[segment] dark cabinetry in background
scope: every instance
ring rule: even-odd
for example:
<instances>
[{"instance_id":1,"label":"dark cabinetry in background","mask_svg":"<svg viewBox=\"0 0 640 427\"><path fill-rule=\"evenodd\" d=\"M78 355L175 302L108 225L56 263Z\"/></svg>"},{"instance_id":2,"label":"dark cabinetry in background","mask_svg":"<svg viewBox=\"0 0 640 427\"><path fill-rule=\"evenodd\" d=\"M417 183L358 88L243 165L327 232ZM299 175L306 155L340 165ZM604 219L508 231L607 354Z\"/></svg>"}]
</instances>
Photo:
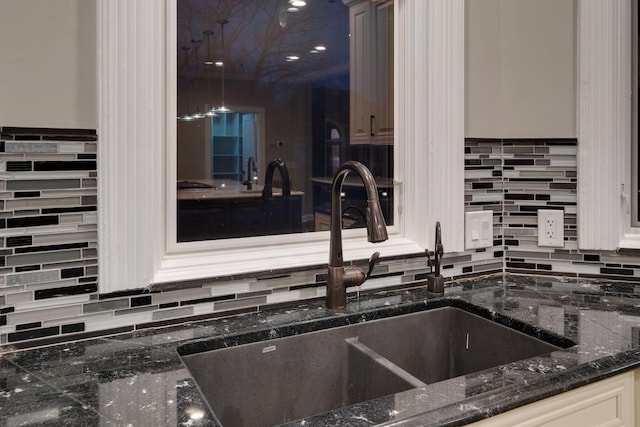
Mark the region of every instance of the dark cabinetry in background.
<instances>
[{"instance_id":1,"label":"dark cabinetry in background","mask_svg":"<svg viewBox=\"0 0 640 427\"><path fill-rule=\"evenodd\" d=\"M393 175L393 145L352 144L350 140L350 78L348 72L314 82L312 89L312 101L313 193L313 206L317 231L319 223L324 230L326 216L330 211L331 179L341 164L349 160L358 160L367 166L375 177L379 188L379 197L387 225L393 224L393 186L389 184ZM358 227L362 225L361 217L366 207L366 195L356 176L352 181L351 174L343 187L343 209L345 226Z\"/></svg>"},{"instance_id":2,"label":"dark cabinetry in background","mask_svg":"<svg viewBox=\"0 0 640 427\"><path fill-rule=\"evenodd\" d=\"M278 197L267 200L260 197L251 197L178 200L178 220L177 241L181 242L256 236L302 232L301 216L302 200L301 196L292 196L288 198Z\"/></svg>"}]
</instances>

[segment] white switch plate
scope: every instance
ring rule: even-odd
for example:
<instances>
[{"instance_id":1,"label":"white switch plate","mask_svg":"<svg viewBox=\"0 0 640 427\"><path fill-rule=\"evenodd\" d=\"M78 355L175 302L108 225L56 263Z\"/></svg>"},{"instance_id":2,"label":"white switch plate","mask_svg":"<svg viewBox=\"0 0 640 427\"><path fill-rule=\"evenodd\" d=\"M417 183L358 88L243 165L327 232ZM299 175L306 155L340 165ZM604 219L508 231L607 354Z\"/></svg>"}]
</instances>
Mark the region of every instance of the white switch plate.
<instances>
[{"instance_id":1,"label":"white switch plate","mask_svg":"<svg viewBox=\"0 0 640 427\"><path fill-rule=\"evenodd\" d=\"M564 247L564 210L552 210L538 209L538 246L553 247Z\"/></svg>"},{"instance_id":2,"label":"white switch plate","mask_svg":"<svg viewBox=\"0 0 640 427\"><path fill-rule=\"evenodd\" d=\"M493 246L493 211L479 211L475 212L469 212L465 213L465 245L466 249L484 248Z\"/></svg>"}]
</instances>

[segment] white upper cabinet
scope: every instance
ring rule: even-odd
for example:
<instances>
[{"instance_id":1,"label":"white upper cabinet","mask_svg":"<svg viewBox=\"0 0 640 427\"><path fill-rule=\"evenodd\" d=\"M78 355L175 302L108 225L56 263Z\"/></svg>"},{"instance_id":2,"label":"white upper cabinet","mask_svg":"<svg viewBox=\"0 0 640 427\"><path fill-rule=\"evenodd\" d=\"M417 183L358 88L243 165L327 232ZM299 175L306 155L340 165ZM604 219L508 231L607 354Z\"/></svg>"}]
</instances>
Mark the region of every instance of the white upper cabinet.
<instances>
[{"instance_id":1,"label":"white upper cabinet","mask_svg":"<svg viewBox=\"0 0 640 427\"><path fill-rule=\"evenodd\" d=\"M350 6L350 130L350 143L355 144L392 144L394 132L393 95L393 1L384 1L365 0L348 2Z\"/></svg>"}]
</instances>

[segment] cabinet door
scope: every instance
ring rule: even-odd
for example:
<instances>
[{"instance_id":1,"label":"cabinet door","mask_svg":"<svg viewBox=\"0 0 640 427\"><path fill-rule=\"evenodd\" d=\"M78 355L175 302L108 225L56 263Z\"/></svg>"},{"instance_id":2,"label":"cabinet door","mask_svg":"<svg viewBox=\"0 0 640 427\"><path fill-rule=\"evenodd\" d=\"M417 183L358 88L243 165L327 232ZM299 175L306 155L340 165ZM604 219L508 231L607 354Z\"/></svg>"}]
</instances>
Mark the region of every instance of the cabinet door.
<instances>
[{"instance_id":1,"label":"cabinet door","mask_svg":"<svg viewBox=\"0 0 640 427\"><path fill-rule=\"evenodd\" d=\"M350 105L350 143L355 144L389 144L393 143L393 31L393 1L376 1L366 0L350 5L350 88L351 92Z\"/></svg>"},{"instance_id":2,"label":"cabinet door","mask_svg":"<svg viewBox=\"0 0 640 427\"><path fill-rule=\"evenodd\" d=\"M373 143L382 144L392 144L394 131L394 94L393 89L394 75L393 70L394 50L393 39L394 23L393 2L387 1L374 5L374 31L373 35L375 48L373 54L375 74L375 102L374 117L372 125Z\"/></svg>"},{"instance_id":3,"label":"cabinet door","mask_svg":"<svg viewBox=\"0 0 640 427\"><path fill-rule=\"evenodd\" d=\"M479 422L470 424L475 427L532 427L536 426L554 427L577 426L583 427L600 426L612 427L633 426L635 414L634 403L634 372L629 372L604 380L530 404Z\"/></svg>"},{"instance_id":4,"label":"cabinet door","mask_svg":"<svg viewBox=\"0 0 640 427\"><path fill-rule=\"evenodd\" d=\"M374 112L374 93L373 89L374 83L373 79L371 38L372 30L372 4L368 1L363 1L350 7L350 90L351 94L350 101L350 143L355 144L371 143L372 126Z\"/></svg>"}]
</instances>

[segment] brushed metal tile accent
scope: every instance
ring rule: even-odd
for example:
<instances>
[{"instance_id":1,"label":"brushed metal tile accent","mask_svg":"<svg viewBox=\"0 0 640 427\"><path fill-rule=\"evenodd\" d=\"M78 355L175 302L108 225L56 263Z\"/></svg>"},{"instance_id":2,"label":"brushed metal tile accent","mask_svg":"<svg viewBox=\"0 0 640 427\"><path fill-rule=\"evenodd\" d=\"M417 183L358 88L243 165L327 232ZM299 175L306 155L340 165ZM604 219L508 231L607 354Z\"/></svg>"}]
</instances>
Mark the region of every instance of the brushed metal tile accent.
<instances>
[{"instance_id":1,"label":"brushed metal tile accent","mask_svg":"<svg viewBox=\"0 0 640 427\"><path fill-rule=\"evenodd\" d=\"M9 256L6 257L6 265L9 266L29 265L38 264L44 264L51 265L52 263L76 260L81 259L81 250L70 250L68 251L50 251L42 253L25 254Z\"/></svg>"},{"instance_id":2,"label":"brushed metal tile accent","mask_svg":"<svg viewBox=\"0 0 640 427\"><path fill-rule=\"evenodd\" d=\"M57 234L37 235L34 236L34 245L40 245L56 243L70 243L92 241L97 241L97 231L88 231L86 232L73 232L61 234Z\"/></svg>"},{"instance_id":3,"label":"brushed metal tile accent","mask_svg":"<svg viewBox=\"0 0 640 427\"><path fill-rule=\"evenodd\" d=\"M219 283L205 284L204 287L209 288L211 296L220 296L248 292L252 290L252 286L256 284L256 279L247 279L243 280L230 282Z\"/></svg>"},{"instance_id":4,"label":"brushed metal tile accent","mask_svg":"<svg viewBox=\"0 0 640 427\"><path fill-rule=\"evenodd\" d=\"M80 179L34 179L32 180L12 180L7 182L7 190L12 190L16 191L25 190L60 189L65 188L80 188Z\"/></svg>"},{"instance_id":5,"label":"brushed metal tile accent","mask_svg":"<svg viewBox=\"0 0 640 427\"><path fill-rule=\"evenodd\" d=\"M504 267L502 261L499 262L483 264L477 264L473 266L473 268L475 272L479 272L493 270L500 270Z\"/></svg>"},{"instance_id":6,"label":"brushed metal tile accent","mask_svg":"<svg viewBox=\"0 0 640 427\"><path fill-rule=\"evenodd\" d=\"M167 319L171 318L188 316L193 315L193 306L187 306L179 308L173 309L168 309L156 311L152 313L152 320L154 321Z\"/></svg>"},{"instance_id":7,"label":"brushed metal tile accent","mask_svg":"<svg viewBox=\"0 0 640 427\"><path fill-rule=\"evenodd\" d=\"M87 258L95 258L98 256L97 251L97 249L92 248L90 249L83 249L82 252L82 258L86 259Z\"/></svg>"},{"instance_id":8,"label":"brushed metal tile accent","mask_svg":"<svg viewBox=\"0 0 640 427\"><path fill-rule=\"evenodd\" d=\"M96 189L87 189L79 188L77 189L66 189L56 190L58 189L42 190L41 193L41 197L48 197L52 198L57 197L68 197L72 196L77 197L88 195L96 195Z\"/></svg>"},{"instance_id":9,"label":"brushed metal tile accent","mask_svg":"<svg viewBox=\"0 0 640 427\"><path fill-rule=\"evenodd\" d=\"M211 289L207 288L192 288L190 289L183 289L175 291L162 292L151 294L151 300L154 305L172 302L176 302L200 299L211 297Z\"/></svg>"},{"instance_id":10,"label":"brushed metal tile accent","mask_svg":"<svg viewBox=\"0 0 640 427\"><path fill-rule=\"evenodd\" d=\"M58 153L58 144L53 142L36 142L22 141L18 142L6 141L5 144L5 152L10 153Z\"/></svg>"},{"instance_id":11,"label":"brushed metal tile accent","mask_svg":"<svg viewBox=\"0 0 640 427\"><path fill-rule=\"evenodd\" d=\"M113 316L102 318L92 319L85 321L85 332L92 332L106 330L121 327L133 329L133 325L140 323L145 323L152 320L152 316L151 312L144 312L142 313L137 313L129 315L115 317Z\"/></svg>"},{"instance_id":12,"label":"brushed metal tile accent","mask_svg":"<svg viewBox=\"0 0 640 427\"><path fill-rule=\"evenodd\" d=\"M24 209L26 210L18 210L14 211L13 216L14 218L33 216L39 216L41 212L37 209L28 210Z\"/></svg>"},{"instance_id":13,"label":"brushed metal tile accent","mask_svg":"<svg viewBox=\"0 0 640 427\"><path fill-rule=\"evenodd\" d=\"M524 258L549 259L550 253L541 251L538 252L534 251L527 251L509 250L509 257Z\"/></svg>"},{"instance_id":14,"label":"brushed metal tile accent","mask_svg":"<svg viewBox=\"0 0 640 427\"><path fill-rule=\"evenodd\" d=\"M63 317L50 320L43 321L43 327L46 326L65 325L63 324L84 322L91 320L103 320L112 317L110 313L100 312L99 313L80 315L69 317Z\"/></svg>"},{"instance_id":15,"label":"brushed metal tile accent","mask_svg":"<svg viewBox=\"0 0 640 427\"><path fill-rule=\"evenodd\" d=\"M86 150L86 144L83 142L66 141L58 143L58 153L84 153Z\"/></svg>"},{"instance_id":16,"label":"brushed metal tile accent","mask_svg":"<svg viewBox=\"0 0 640 427\"><path fill-rule=\"evenodd\" d=\"M504 231L504 235L519 236L537 236L537 230L534 228L505 228Z\"/></svg>"},{"instance_id":17,"label":"brushed metal tile accent","mask_svg":"<svg viewBox=\"0 0 640 427\"><path fill-rule=\"evenodd\" d=\"M85 178L83 179L82 180L82 188L96 188L97 186L97 180L92 178Z\"/></svg>"},{"instance_id":18,"label":"brushed metal tile accent","mask_svg":"<svg viewBox=\"0 0 640 427\"><path fill-rule=\"evenodd\" d=\"M62 224L76 224L84 222L84 215L80 214L68 214L64 215L59 215L59 223Z\"/></svg>"},{"instance_id":19,"label":"brushed metal tile accent","mask_svg":"<svg viewBox=\"0 0 640 427\"><path fill-rule=\"evenodd\" d=\"M461 255L457 254L445 254L442 259L442 262L448 264L456 264L473 261L472 260L472 255L470 254L465 254Z\"/></svg>"},{"instance_id":20,"label":"brushed metal tile accent","mask_svg":"<svg viewBox=\"0 0 640 427\"><path fill-rule=\"evenodd\" d=\"M583 258L581 254L561 253L557 253L555 252L550 254L551 259L557 260L578 261L582 261Z\"/></svg>"},{"instance_id":21,"label":"brushed metal tile accent","mask_svg":"<svg viewBox=\"0 0 640 427\"><path fill-rule=\"evenodd\" d=\"M51 282L57 280L60 276L60 272L57 270L41 270L43 271L25 272L24 273L8 274L6 276L6 286L12 286L16 285L37 283L46 282Z\"/></svg>"},{"instance_id":22,"label":"brushed metal tile accent","mask_svg":"<svg viewBox=\"0 0 640 427\"><path fill-rule=\"evenodd\" d=\"M12 325L31 322L35 320L42 321L63 318L74 317L82 314L82 305L71 305L73 306L54 307L38 310L11 313L7 314L7 322Z\"/></svg>"},{"instance_id":23,"label":"brushed metal tile accent","mask_svg":"<svg viewBox=\"0 0 640 427\"><path fill-rule=\"evenodd\" d=\"M226 301L214 302L214 311L221 311L234 309L241 308L246 308L266 304L267 300L266 296L257 297Z\"/></svg>"},{"instance_id":24,"label":"brushed metal tile accent","mask_svg":"<svg viewBox=\"0 0 640 427\"><path fill-rule=\"evenodd\" d=\"M6 200L5 210L17 210L22 209L43 207L80 206L82 199L79 197L69 197L65 198L37 198Z\"/></svg>"},{"instance_id":25,"label":"brushed metal tile accent","mask_svg":"<svg viewBox=\"0 0 640 427\"><path fill-rule=\"evenodd\" d=\"M30 302L34 300L34 296L33 292L20 292L18 293L10 293L6 295L6 304L11 305Z\"/></svg>"},{"instance_id":26,"label":"brushed metal tile accent","mask_svg":"<svg viewBox=\"0 0 640 427\"><path fill-rule=\"evenodd\" d=\"M318 297L318 293L317 289L313 288L309 288L307 289L303 289L291 291L278 292L271 294L266 297L266 303L271 304L296 301L306 299L314 298Z\"/></svg>"},{"instance_id":27,"label":"brushed metal tile accent","mask_svg":"<svg viewBox=\"0 0 640 427\"><path fill-rule=\"evenodd\" d=\"M111 311L119 309L129 308L129 298L121 298L123 299L109 300L93 303L88 303L84 304L82 312L83 314L92 313L103 311Z\"/></svg>"},{"instance_id":28,"label":"brushed metal tile accent","mask_svg":"<svg viewBox=\"0 0 640 427\"><path fill-rule=\"evenodd\" d=\"M151 305L149 306L144 306L140 307L128 308L120 310L116 310L114 314L116 316L130 315L133 314L147 312L152 312L157 311L159 307L156 305ZM152 316L153 318L153 313Z\"/></svg>"},{"instance_id":29,"label":"brushed metal tile accent","mask_svg":"<svg viewBox=\"0 0 640 427\"><path fill-rule=\"evenodd\" d=\"M90 295L84 294L82 295L77 295L53 298L38 300L16 304L15 308L16 312L43 309L50 307L54 308L56 307L79 306L84 303L89 301Z\"/></svg>"},{"instance_id":30,"label":"brushed metal tile accent","mask_svg":"<svg viewBox=\"0 0 640 427\"><path fill-rule=\"evenodd\" d=\"M34 291L39 290L55 288L60 287L74 286L78 284L77 279L73 278L74 279L67 279L57 280L53 282L32 283L25 285L26 289Z\"/></svg>"}]
</instances>

